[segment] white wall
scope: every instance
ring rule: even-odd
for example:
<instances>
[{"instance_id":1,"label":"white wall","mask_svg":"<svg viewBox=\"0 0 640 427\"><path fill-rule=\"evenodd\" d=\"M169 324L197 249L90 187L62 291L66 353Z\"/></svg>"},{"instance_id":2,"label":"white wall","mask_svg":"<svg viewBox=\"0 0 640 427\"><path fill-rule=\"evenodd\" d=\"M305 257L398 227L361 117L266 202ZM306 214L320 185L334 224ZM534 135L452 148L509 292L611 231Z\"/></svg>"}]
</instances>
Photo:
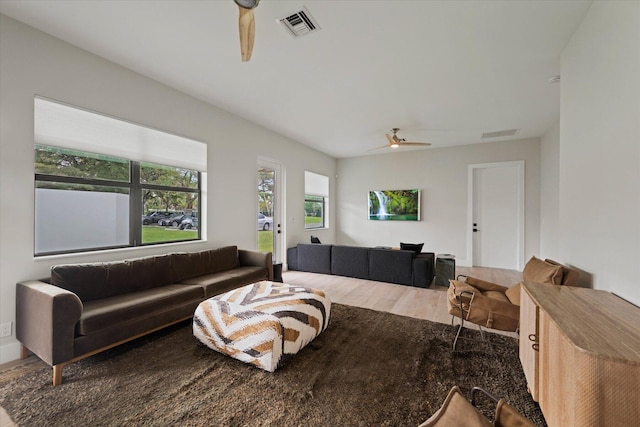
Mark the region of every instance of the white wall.
<instances>
[{"instance_id":1,"label":"white wall","mask_svg":"<svg viewBox=\"0 0 640 427\"><path fill-rule=\"evenodd\" d=\"M381 155L338 159L337 209L338 227L336 238L339 244L375 246L399 246L400 241L412 243L425 243L424 251L456 254L458 265L469 265L469 260L465 260L467 251L467 166L473 164L520 160L525 160L525 260L539 252L540 204L540 139L527 139L445 148L400 152ZM417 222L367 221L367 199L368 191L386 189L422 189L422 220Z\"/></svg>"},{"instance_id":2,"label":"white wall","mask_svg":"<svg viewBox=\"0 0 640 427\"><path fill-rule=\"evenodd\" d=\"M231 244L244 248L256 248L256 164L258 155L278 160L286 165L286 247L308 239L308 233L304 231L304 169L330 176L331 192L335 191L336 160L332 158L131 71L4 16L0 16L0 193L0 322L15 322L15 284L19 281L47 276L51 265L59 263L103 261L121 259L166 252L172 250L194 250ZM34 214L33 123L34 95L39 95L208 143L207 205L205 209L208 242L121 250L62 257L34 259ZM0 339L0 364L19 356L19 344L13 336ZM325 240L333 241L335 230L322 231Z\"/></svg>"},{"instance_id":3,"label":"white wall","mask_svg":"<svg viewBox=\"0 0 640 427\"><path fill-rule=\"evenodd\" d=\"M640 304L640 2L605 1L594 3L561 55L560 179L560 252L562 260L584 270L582 279L597 288L611 291L636 304Z\"/></svg>"},{"instance_id":4,"label":"white wall","mask_svg":"<svg viewBox=\"0 0 640 427\"><path fill-rule=\"evenodd\" d=\"M540 221L541 225L540 236L540 256L556 260L560 257L558 240L559 226L559 172L560 128L558 120L541 138L541 162L540 191L541 195L540 212Z\"/></svg>"}]
</instances>

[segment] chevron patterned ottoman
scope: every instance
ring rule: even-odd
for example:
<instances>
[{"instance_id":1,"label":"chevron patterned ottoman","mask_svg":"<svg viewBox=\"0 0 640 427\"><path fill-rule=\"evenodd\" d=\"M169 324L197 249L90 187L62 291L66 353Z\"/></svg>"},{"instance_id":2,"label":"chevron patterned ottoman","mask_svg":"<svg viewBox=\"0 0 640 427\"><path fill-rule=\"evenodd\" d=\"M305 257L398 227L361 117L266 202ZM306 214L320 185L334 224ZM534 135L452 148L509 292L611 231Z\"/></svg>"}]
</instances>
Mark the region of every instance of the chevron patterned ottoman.
<instances>
[{"instance_id":1,"label":"chevron patterned ottoman","mask_svg":"<svg viewBox=\"0 0 640 427\"><path fill-rule=\"evenodd\" d=\"M193 320L193 332L195 337L209 348L270 372L274 371L327 328L329 323L331 303L323 291L267 281L261 281L217 296L201 302L195 312Z\"/></svg>"}]
</instances>

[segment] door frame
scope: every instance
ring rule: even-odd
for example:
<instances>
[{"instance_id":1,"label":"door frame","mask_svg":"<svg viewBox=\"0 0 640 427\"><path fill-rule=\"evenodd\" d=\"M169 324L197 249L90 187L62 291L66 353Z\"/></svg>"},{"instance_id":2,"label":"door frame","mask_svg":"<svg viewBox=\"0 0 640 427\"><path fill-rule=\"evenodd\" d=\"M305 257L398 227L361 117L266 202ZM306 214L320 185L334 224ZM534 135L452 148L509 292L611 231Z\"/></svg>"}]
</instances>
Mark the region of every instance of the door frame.
<instances>
[{"instance_id":1,"label":"door frame","mask_svg":"<svg viewBox=\"0 0 640 427\"><path fill-rule=\"evenodd\" d=\"M518 212L517 241L517 270L521 272L524 266L525 248L525 160L518 161L512 161L472 164L468 165L468 189L467 212L467 262L472 267L474 263L474 241L473 228L474 208L475 190L474 173L476 169L481 169L505 167L516 167L518 172L518 193L517 208Z\"/></svg>"},{"instance_id":2,"label":"door frame","mask_svg":"<svg viewBox=\"0 0 640 427\"><path fill-rule=\"evenodd\" d=\"M274 223L273 231L274 237L275 250L273 254L273 263L282 263L284 259L284 248L286 245L286 227L284 227L283 218L286 218L285 205L286 183L285 174L286 176L285 164L277 160L262 156L258 156L256 164L256 173L258 168L262 167L272 169L276 171L276 182L275 189L276 195L275 211L276 215L273 219ZM257 245L258 231L254 224L254 241ZM255 199L255 211L258 212L259 208L257 197ZM278 223L281 226L278 228Z\"/></svg>"}]
</instances>

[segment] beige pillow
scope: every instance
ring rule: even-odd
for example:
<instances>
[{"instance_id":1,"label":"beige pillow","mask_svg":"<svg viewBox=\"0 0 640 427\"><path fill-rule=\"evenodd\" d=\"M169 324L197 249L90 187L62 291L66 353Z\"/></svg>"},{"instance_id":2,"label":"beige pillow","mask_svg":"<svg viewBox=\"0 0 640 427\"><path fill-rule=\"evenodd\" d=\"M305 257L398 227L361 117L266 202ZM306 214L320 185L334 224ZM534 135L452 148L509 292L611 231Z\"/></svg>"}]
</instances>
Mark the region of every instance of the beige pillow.
<instances>
[{"instance_id":1,"label":"beige pillow","mask_svg":"<svg viewBox=\"0 0 640 427\"><path fill-rule=\"evenodd\" d=\"M477 288L473 286L468 283L457 280L451 280L453 279L449 280L450 284L455 288L456 294L457 295L458 295L463 291L469 291L474 293L475 294L481 294L481 293L478 288Z\"/></svg>"},{"instance_id":2,"label":"beige pillow","mask_svg":"<svg viewBox=\"0 0 640 427\"><path fill-rule=\"evenodd\" d=\"M523 271L523 280L528 282L543 283L548 283L556 285L562 285L562 267L559 265L555 265L548 263L533 256L527 263Z\"/></svg>"},{"instance_id":3,"label":"beige pillow","mask_svg":"<svg viewBox=\"0 0 640 427\"><path fill-rule=\"evenodd\" d=\"M545 262L555 265L560 265L562 269L563 274L562 281L562 285L567 286L578 286L577 282L579 275L578 271L564 265L562 265L556 261L549 259L545 259Z\"/></svg>"}]
</instances>

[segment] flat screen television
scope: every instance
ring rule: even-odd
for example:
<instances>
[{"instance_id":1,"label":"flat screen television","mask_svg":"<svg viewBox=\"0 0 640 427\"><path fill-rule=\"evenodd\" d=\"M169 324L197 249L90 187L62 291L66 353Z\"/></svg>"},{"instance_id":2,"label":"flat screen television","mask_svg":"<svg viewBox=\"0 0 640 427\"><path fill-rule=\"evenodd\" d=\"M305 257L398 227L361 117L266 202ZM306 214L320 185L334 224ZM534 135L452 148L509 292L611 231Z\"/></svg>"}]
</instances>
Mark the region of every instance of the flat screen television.
<instances>
[{"instance_id":1,"label":"flat screen television","mask_svg":"<svg viewBox=\"0 0 640 427\"><path fill-rule=\"evenodd\" d=\"M368 198L368 216L369 220L383 221L384 220L420 221L421 190L415 189L409 190L377 190L369 191Z\"/></svg>"}]
</instances>

